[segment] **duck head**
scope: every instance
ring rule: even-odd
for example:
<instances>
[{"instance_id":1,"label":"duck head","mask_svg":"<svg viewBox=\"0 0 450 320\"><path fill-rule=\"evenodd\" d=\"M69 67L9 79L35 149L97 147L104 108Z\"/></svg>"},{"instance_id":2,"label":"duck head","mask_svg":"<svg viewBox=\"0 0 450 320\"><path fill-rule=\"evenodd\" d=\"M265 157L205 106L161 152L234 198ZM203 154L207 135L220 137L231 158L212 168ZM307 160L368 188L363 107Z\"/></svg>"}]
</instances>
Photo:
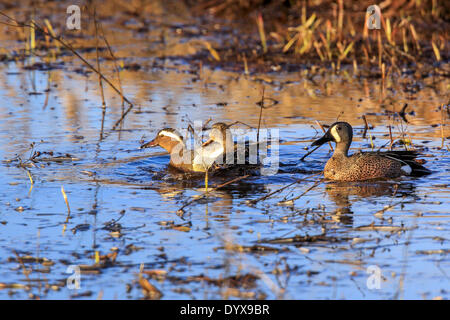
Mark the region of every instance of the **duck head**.
<instances>
[{"instance_id":1,"label":"duck head","mask_svg":"<svg viewBox=\"0 0 450 320\"><path fill-rule=\"evenodd\" d=\"M226 149L227 143L231 141L231 133L227 124L221 122L217 122L212 125L208 140L202 145L204 147L209 145L214 142L219 143L225 149Z\"/></svg>"},{"instance_id":2,"label":"duck head","mask_svg":"<svg viewBox=\"0 0 450 320\"><path fill-rule=\"evenodd\" d=\"M323 137L313 142L311 146L320 146L327 142L332 141L336 143L336 152L344 152L346 155L352 140L353 132L352 128L350 124L346 122L334 122L330 127Z\"/></svg>"},{"instance_id":3,"label":"duck head","mask_svg":"<svg viewBox=\"0 0 450 320\"><path fill-rule=\"evenodd\" d=\"M202 144L201 152L202 162L205 162L207 164L212 164L214 161L218 164L222 164L229 161L233 160L231 155L227 154L233 149L233 139L229 128L230 126L226 124L221 122L217 122L212 125L209 135L209 138L206 142Z\"/></svg>"},{"instance_id":4,"label":"duck head","mask_svg":"<svg viewBox=\"0 0 450 320\"><path fill-rule=\"evenodd\" d=\"M171 153L175 146L180 145L180 144L184 146L184 142L183 137L179 134L177 130L170 128L166 128L159 131L157 135L153 140L148 142L141 145L139 149L142 149L152 147L159 146Z\"/></svg>"}]
</instances>

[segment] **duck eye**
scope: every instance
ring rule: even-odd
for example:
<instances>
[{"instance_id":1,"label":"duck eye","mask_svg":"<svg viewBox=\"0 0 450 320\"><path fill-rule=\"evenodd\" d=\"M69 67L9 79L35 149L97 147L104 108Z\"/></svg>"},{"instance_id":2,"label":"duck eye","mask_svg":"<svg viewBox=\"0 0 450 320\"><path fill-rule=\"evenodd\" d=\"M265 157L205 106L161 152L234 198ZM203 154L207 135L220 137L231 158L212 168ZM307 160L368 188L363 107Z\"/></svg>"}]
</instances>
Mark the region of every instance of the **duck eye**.
<instances>
[{"instance_id":1,"label":"duck eye","mask_svg":"<svg viewBox=\"0 0 450 320\"><path fill-rule=\"evenodd\" d=\"M339 132L341 129L341 127L338 126L337 129Z\"/></svg>"}]
</instances>

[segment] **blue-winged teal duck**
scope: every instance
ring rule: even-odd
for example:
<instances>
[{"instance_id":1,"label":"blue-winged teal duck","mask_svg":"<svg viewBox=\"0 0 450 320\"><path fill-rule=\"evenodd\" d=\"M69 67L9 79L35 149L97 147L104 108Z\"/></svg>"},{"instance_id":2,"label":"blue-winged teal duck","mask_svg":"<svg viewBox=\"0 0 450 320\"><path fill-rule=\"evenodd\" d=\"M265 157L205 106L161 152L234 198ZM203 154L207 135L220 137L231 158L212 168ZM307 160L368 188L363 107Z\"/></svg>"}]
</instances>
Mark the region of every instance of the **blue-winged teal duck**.
<instances>
[{"instance_id":1,"label":"blue-winged teal duck","mask_svg":"<svg viewBox=\"0 0 450 320\"><path fill-rule=\"evenodd\" d=\"M324 177L331 180L344 181L358 181L374 179L395 178L402 176L409 175L419 176L431 173L430 171L414 160L419 154L415 151L399 151L377 152L361 152L348 156L348 151L352 141L353 131L351 125L345 122L337 122L332 124L326 133L323 137L313 142L312 146L319 146L329 141L335 141L336 147L333 155L328 161L324 170Z\"/></svg>"}]
</instances>

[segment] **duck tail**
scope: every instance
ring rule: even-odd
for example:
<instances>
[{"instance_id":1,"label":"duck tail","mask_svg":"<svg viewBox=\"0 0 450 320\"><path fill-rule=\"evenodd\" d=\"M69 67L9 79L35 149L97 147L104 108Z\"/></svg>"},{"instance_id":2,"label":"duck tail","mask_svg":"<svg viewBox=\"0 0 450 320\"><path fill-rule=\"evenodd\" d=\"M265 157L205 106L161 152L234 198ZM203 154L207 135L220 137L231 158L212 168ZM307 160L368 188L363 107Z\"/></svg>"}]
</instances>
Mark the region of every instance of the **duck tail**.
<instances>
[{"instance_id":1,"label":"duck tail","mask_svg":"<svg viewBox=\"0 0 450 320\"><path fill-rule=\"evenodd\" d=\"M397 160L406 164L411 167L411 171L410 175L417 177L428 175L433 172L423 166L424 160L420 161L416 158L421 154L416 151L409 151L403 150L401 151L391 151L383 152L383 155Z\"/></svg>"}]
</instances>

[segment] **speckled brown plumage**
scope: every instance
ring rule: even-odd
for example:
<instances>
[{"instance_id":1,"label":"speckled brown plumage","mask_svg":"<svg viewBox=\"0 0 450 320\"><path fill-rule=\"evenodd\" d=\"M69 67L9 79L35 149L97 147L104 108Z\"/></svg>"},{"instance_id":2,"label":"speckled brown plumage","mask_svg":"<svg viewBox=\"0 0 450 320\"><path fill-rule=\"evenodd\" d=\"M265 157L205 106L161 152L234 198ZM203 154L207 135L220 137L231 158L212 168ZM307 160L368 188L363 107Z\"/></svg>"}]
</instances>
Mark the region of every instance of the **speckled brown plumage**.
<instances>
[{"instance_id":1,"label":"speckled brown plumage","mask_svg":"<svg viewBox=\"0 0 450 320\"><path fill-rule=\"evenodd\" d=\"M358 181L374 179L395 178L406 175L413 175L417 176L431 173L431 172L415 161L418 153L414 151L365 152L365 153L360 152L349 156L347 155L352 139L352 127L347 122L335 122L329 129L323 137L313 143L313 145L321 145L329 141L336 141L336 148L333 155L328 161L324 170L324 177L331 180L342 181Z\"/></svg>"},{"instance_id":2,"label":"speckled brown plumage","mask_svg":"<svg viewBox=\"0 0 450 320\"><path fill-rule=\"evenodd\" d=\"M358 153L351 156L347 157L342 154L333 155L328 161L324 170L324 177L331 180L346 181L357 181L384 178L395 178L409 174L400 168L406 164L380 155L365 153Z\"/></svg>"}]
</instances>

